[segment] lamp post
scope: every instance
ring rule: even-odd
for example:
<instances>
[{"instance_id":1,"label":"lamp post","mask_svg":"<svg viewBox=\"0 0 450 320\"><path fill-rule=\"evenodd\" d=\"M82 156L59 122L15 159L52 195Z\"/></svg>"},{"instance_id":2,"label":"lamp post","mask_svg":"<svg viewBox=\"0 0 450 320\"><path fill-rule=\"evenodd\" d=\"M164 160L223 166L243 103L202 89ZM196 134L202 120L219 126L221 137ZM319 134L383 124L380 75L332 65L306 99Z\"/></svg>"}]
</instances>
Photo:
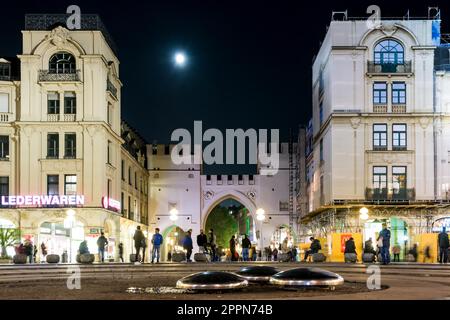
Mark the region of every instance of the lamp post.
<instances>
[{"instance_id":1,"label":"lamp post","mask_svg":"<svg viewBox=\"0 0 450 320\"><path fill-rule=\"evenodd\" d=\"M71 209L68 209L66 212L66 217L64 221L64 228L69 229L70 233L69 246L69 261L71 264L72 260L72 243L73 229L75 222L75 214L76 214L75 210Z\"/></svg>"},{"instance_id":2,"label":"lamp post","mask_svg":"<svg viewBox=\"0 0 450 320\"><path fill-rule=\"evenodd\" d=\"M262 261L263 245L263 234L262 230L263 226L263 222L265 219L265 213L264 209L260 208L256 210L256 218L259 222L260 224L260 253L261 259Z\"/></svg>"}]
</instances>

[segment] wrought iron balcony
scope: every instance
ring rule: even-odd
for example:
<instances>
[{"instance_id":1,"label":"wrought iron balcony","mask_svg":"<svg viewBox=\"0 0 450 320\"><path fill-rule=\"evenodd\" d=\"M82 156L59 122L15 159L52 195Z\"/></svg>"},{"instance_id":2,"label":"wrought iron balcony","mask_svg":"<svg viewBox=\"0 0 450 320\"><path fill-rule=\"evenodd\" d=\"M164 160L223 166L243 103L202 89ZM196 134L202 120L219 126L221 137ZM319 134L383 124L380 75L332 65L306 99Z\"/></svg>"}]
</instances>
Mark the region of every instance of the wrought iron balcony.
<instances>
[{"instance_id":1,"label":"wrought iron balcony","mask_svg":"<svg viewBox=\"0 0 450 320\"><path fill-rule=\"evenodd\" d=\"M366 188L366 193L365 198L369 201L387 201L385 202L394 201L411 201L415 200L415 189L413 188L410 189L404 188L393 190L390 194L386 188L376 188L374 189L370 188Z\"/></svg>"},{"instance_id":2,"label":"wrought iron balcony","mask_svg":"<svg viewBox=\"0 0 450 320\"><path fill-rule=\"evenodd\" d=\"M373 61L368 61L367 66L367 73L370 74L408 74L412 73L412 65L411 61L406 61L405 60L403 64L391 63L386 63L380 64Z\"/></svg>"},{"instance_id":3,"label":"wrought iron balcony","mask_svg":"<svg viewBox=\"0 0 450 320\"><path fill-rule=\"evenodd\" d=\"M48 70L39 70L39 81L42 82L56 82L77 81L81 81L80 72L80 70L76 70L75 72L71 73L52 73Z\"/></svg>"},{"instance_id":4,"label":"wrought iron balcony","mask_svg":"<svg viewBox=\"0 0 450 320\"><path fill-rule=\"evenodd\" d=\"M117 90L116 88L108 78L107 80L107 91L109 91L114 98L117 99Z\"/></svg>"}]
</instances>

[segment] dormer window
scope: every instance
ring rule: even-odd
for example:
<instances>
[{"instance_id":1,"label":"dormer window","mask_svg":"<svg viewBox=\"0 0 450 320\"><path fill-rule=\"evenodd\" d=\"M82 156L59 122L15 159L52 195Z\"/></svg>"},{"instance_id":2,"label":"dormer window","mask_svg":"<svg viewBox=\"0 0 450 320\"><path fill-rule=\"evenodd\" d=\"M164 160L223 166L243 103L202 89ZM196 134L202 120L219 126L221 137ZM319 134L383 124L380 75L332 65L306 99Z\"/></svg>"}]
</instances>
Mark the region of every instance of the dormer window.
<instances>
[{"instance_id":1,"label":"dormer window","mask_svg":"<svg viewBox=\"0 0 450 320\"><path fill-rule=\"evenodd\" d=\"M58 74L72 74L76 72L76 65L74 56L72 54L65 52L58 52L51 57L49 61L49 73Z\"/></svg>"}]
</instances>

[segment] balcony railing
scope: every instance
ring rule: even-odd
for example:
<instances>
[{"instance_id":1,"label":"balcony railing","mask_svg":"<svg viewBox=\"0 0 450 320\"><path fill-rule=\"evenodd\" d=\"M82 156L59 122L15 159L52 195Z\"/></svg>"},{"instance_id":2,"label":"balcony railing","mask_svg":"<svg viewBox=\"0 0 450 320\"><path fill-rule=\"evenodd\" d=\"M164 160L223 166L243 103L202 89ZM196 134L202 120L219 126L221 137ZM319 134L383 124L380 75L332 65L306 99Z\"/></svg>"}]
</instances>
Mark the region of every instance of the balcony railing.
<instances>
[{"instance_id":1,"label":"balcony railing","mask_svg":"<svg viewBox=\"0 0 450 320\"><path fill-rule=\"evenodd\" d=\"M47 117L47 121L50 122L57 122L61 121L68 122L75 122L76 118L76 115L74 114L48 114Z\"/></svg>"},{"instance_id":2,"label":"balcony railing","mask_svg":"<svg viewBox=\"0 0 450 320\"><path fill-rule=\"evenodd\" d=\"M0 113L0 122L2 123L11 121L10 120L10 115L12 114L6 113Z\"/></svg>"},{"instance_id":3,"label":"balcony railing","mask_svg":"<svg viewBox=\"0 0 450 320\"><path fill-rule=\"evenodd\" d=\"M368 187L366 190L366 200L373 201L411 201L415 200L415 189L413 188L409 189L405 188L397 189L390 192L385 188L377 188L373 189Z\"/></svg>"},{"instance_id":4,"label":"balcony railing","mask_svg":"<svg viewBox=\"0 0 450 320\"><path fill-rule=\"evenodd\" d=\"M45 82L47 81L52 82L56 82L77 81L81 81L80 72L80 70L76 70L76 72L70 73L52 73L47 70L39 70L39 81L41 82Z\"/></svg>"},{"instance_id":5,"label":"balcony railing","mask_svg":"<svg viewBox=\"0 0 450 320\"><path fill-rule=\"evenodd\" d=\"M388 108L387 105L375 104L373 106L373 112L376 113L387 113Z\"/></svg>"},{"instance_id":6,"label":"balcony railing","mask_svg":"<svg viewBox=\"0 0 450 320\"><path fill-rule=\"evenodd\" d=\"M406 105L392 105L392 113L406 113Z\"/></svg>"},{"instance_id":7,"label":"balcony railing","mask_svg":"<svg viewBox=\"0 0 450 320\"><path fill-rule=\"evenodd\" d=\"M372 61L368 61L367 70L368 74L408 74L412 73L412 65L411 61L406 61L402 64L392 63L384 63L382 64L376 63Z\"/></svg>"}]
</instances>

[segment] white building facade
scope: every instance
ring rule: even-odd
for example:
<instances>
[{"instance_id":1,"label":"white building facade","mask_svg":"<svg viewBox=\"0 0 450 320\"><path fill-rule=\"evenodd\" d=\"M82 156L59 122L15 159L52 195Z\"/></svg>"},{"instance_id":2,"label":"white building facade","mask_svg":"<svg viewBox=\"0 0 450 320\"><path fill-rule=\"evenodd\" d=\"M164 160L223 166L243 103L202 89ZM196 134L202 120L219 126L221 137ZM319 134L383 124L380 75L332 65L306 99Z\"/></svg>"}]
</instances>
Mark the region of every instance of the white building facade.
<instances>
[{"instance_id":1,"label":"white building facade","mask_svg":"<svg viewBox=\"0 0 450 320\"><path fill-rule=\"evenodd\" d=\"M386 222L393 232L392 243L398 243L404 248L410 246L418 234L431 232L447 222L448 213L448 176L450 146L448 136L448 99L446 91L448 73L444 70L437 71L434 52L440 47L440 21L438 17L426 19L381 20L380 24L373 27L364 20L354 20L332 21L313 65L313 115L307 143L311 147L307 153L307 197L308 209L301 214L304 233L325 236L333 232L362 232L364 240L374 239L381 228L382 222ZM363 207L369 208L369 219L361 220L359 210Z\"/></svg>"}]
</instances>

